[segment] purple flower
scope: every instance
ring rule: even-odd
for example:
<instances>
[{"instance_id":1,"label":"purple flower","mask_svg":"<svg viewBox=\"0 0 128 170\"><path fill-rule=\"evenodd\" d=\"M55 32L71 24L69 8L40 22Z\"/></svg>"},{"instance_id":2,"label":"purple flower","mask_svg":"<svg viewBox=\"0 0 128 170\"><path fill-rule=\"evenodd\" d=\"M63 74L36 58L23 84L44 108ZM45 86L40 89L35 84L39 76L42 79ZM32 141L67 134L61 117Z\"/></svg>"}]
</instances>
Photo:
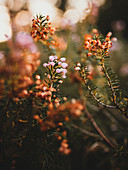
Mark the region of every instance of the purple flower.
<instances>
[{"instance_id":1,"label":"purple flower","mask_svg":"<svg viewBox=\"0 0 128 170\"><path fill-rule=\"evenodd\" d=\"M16 43L20 46L24 48L28 48L28 49L32 50L32 48L33 46L35 51L36 47L34 46L34 42L31 36L28 34L24 32L21 32L17 33L17 34L15 38Z\"/></svg>"},{"instance_id":2,"label":"purple flower","mask_svg":"<svg viewBox=\"0 0 128 170\"><path fill-rule=\"evenodd\" d=\"M49 55L49 60L51 61L53 61L59 58L56 56L51 55L50 57Z\"/></svg>"},{"instance_id":3,"label":"purple flower","mask_svg":"<svg viewBox=\"0 0 128 170\"><path fill-rule=\"evenodd\" d=\"M56 56L54 56L54 60L57 60L59 58Z\"/></svg>"},{"instance_id":4,"label":"purple flower","mask_svg":"<svg viewBox=\"0 0 128 170\"><path fill-rule=\"evenodd\" d=\"M67 69L62 69L62 71L65 75L67 73Z\"/></svg>"},{"instance_id":5,"label":"purple flower","mask_svg":"<svg viewBox=\"0 0 128 170\"><path fill-rule=\"evenodd\" d=\"M62 65L62 62L58 62L58 65Z\"/></svg>"},{"instance_id":6,"label":"purple flower","mask_svg":"<svg viewBox=\"0 0 128 170\"><path fill-rule=\"evenodd\" d=\"M65 73L63 76L62 74L62 78L66 78L66 77Z\"/></svg>"},{"instance_id":7,"label":"purple flower","mask_svg":"<svg viewBox=\"0 0 128 170\"><path fill-rule=\"evenodd\" d=\"M46 67L49 65L46 63L44 63L43 66Z\"/></svg>"},{"instance_id":8,"label":"purple flower","mask_svg":"<svg viewBox=\"0 0 128 170\"><path fill-rule=\"evenodd\" d=\"M55 64L54 62L49 62L48 64L52 66L56 65Z\"/></svg>"},{"instance_id":9,"label":"purple flower","mask_svg":"<svg viewBox=\"0 0 128 170\"><path fill-rule=\"evenodd\" d=\"M68 67L68 64L67 63L63 63L61 64L62 68L64 68Z\"/></svg>"},{"instance_id":10,"label":"purple flower","mask_svg":"<svg viewBox=\"0 0 128 170\"><path fill-rule=\"evenodd\" d=\"M62 71L62 69L56 69L56 70L57 73L61 73Z\"/></svg>"},{"instance_id":11,"label":"purple flower","mask_svg":"<svg viewBox=\"0 0 128 170\"><path fill-rule=\"evenodd\" d=\"M51 61L55 61L53 60L55 59L53 55L51 55L50 57L49 55L49 60Z\"/></svg>"}]
</instances>

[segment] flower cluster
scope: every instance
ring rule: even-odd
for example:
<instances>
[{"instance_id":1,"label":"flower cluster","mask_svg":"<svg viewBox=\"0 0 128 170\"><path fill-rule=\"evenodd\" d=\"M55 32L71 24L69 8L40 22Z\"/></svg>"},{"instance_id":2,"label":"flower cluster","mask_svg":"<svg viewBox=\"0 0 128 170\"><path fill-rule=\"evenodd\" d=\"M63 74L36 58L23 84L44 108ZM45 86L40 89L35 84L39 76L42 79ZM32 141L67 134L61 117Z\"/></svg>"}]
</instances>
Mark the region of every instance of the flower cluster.
<instances>
[{"instance_id":1,"label":"flower cluster","mask_svg":"<svg viewBox=\"0 0 128 170\"><path fill-rule=\"evenodd\" d=\"M66 57L65 59L64 57L59 59L57 56L51 55L53 56L49 56L49 62L48 63L44 63L43 66L45 67L52 68L52 73L53 73L52 77L49 78L53 78L57 76L58 76L62 78L66 78L67 69L65 69L69 66L68 65L65 61L66 61Z\"/></svg>"},{"instance_id":2,"label":"flower cluster","mask_svg":"<svg viewBox=\"0 0 128 170\"><path fill-rule=\"evenodd\" d=\"M61 122L66 121L67 123L70 119L71 118L78 118L82 113L84 109L83 103L80 101L78 101L74 99L73 98L71 102L69 102L59 105L55 110L53 107L49 108L49 110L47 112L47 118L44 120L42 119L37 115L34 116L35 119L38 120L38 121L41 126L41 130L44 131L57 127L60 125L62 126L64 124Z\"/></svg>"},{"instance_id":3,"label":"flower cluster","mask_svg":"<svg viewBox=\"0 0 128 170\"><path fill-rule=\"evenodd\" d=\"M47 117L44 119L43 119L38 115L34 115L34 119L37 120L40 125L41 129L43 132L51 129L56 129L55 137L59 140L63 140L61 142L61 147L60 145L59 151L64 154L68 154L72 151L68 148L67 140L65 139L67 135L67 133L64 129L63 131L63 122L68 122L72 119L75 118L73 119L80 117L85 109L83 105L83 102L78 100L72 99L71 102L67 102L63 104L60 104L57 108L49 107L49 110L47 112Z\"/></svg>"},{"instance_id":4,"label":"flower cluster","mask_svg":"<svg viewBox=\"0 0 128 170\"><path fill-rule=\"evenodd\" d=\"M109 48L113 47L112 46L112 43L110 39L110 38L112 34L111 32L108 33L104 41L102 38L101 36L100 38L100 35L96 29L93 29L91 34L86 34L84 38L85 39L84 44L84 49L87 50L88 50L87 57L89 57L93 55L98 56L105 55L109 55Z\"/></svg>"},{"instance_id":5,"label":"flower cluster","mask_svg":"<svg viewBox=\"0 0 128 170\"><path fill-rule=\"evenodd\" d=\"M9 48L9 53L5 52L1 52L0 67L0 80L1 84L0 87L0 91L2 91L1 97L1 99L3 95L8 95L12 98L17 101L20 98L24 97L28 94L27 87L33 84L33 80L32 78L33 74L37 69L37 68L40 64L39 56L40 56L39 52L37 50L33 41L29 35L25 33L18 33L15 38L14 41L10 40L7 42L8 50ZM6 88L3 86L8 86L7 89L9 90L4 93L3 89ZM20 39L20 37L25 37L22 39ZM28 40L27 42L25 41Z\"/></svg>"},{"instance_id":6,"label":"flower cluster","mask_svg":"<svg viewBox=\"0 0 128 170\"><path fill-rule=\"evenodd\" d=\"M31 35L34 39L36 41L41 40L45 41L49 39L49 36L54 34L55 30L56 29L51 27L51 23L47 21L49 21L49 16L45 16L47 17L40 15L38 16L34 19L31 21L33 22L32 25Z\"/></svg>"},{"instance_id":7,"label":"flower cluster","mask_svg":"<svg viewBox=\"0 0 128 170\"><path fill-rule=\"evenodd\" d=\"M54 106L57 107L59 106L59 99L55 94L57 93L57 89L53 88L51 83L51 85L50 85L45 82L46 81L41 81L40 76L38 75L36 75L36 85L33 91L31 90L30 89L29 93L34 95L38 101L40 101L42 105L49 108L53 108Z\"/></svg>"},{"instance_id":8,"label":"flower cluster","mask_svg":"<svg viewBox=\"0 0 128 170\"><path fill-rule=\"evenodd\" d=\"M44 83L41 83L41 79L40 81L39 76L40 75L36 75L36 79L37 77L38 76L38 80L36 80L36 84L35 88L36 90L35 94L36 98L41 99L42 100L43 98L45 102L48 102L46 101L51 102L52 92L57 90L51 87L46 87L48 86Z\"/></svg>"}]
</instances>

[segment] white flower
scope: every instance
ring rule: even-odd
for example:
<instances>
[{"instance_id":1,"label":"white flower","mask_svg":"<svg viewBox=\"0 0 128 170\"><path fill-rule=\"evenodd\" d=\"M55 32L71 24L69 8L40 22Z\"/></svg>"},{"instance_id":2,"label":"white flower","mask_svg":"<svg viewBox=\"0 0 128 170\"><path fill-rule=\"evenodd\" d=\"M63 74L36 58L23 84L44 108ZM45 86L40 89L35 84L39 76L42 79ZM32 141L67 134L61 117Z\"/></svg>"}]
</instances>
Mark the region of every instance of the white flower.
<instances>
[{"instance_id":1,"label":"white flower","mask_svg":"<svg viewBox=\"0 0 128 170\"><path fill-rule=\"evenodd\" d=\"M51 62L55 60L53 59L55 59L53 55L49 56L49 59Z\"/></svg>"},{"instance_id":2,"label":"white flower","mask_svg":"<svg viewBox=\"0 0 128 170\"><path fill-rule=\"evenodd\" d=\"M64 57L60 59L63 63L64 62L66 61L66 57L65 59Z\"/></svg>"},{"instance_id":3,"label":"white flower","mask_svg":"<svg viewBox=\"0 0 128 170\"><path fill-rule=\"evenodd\" d=\"M80 67L75 67L76 72L78 70L80 70Z\"/></svg>"}]
</instances>

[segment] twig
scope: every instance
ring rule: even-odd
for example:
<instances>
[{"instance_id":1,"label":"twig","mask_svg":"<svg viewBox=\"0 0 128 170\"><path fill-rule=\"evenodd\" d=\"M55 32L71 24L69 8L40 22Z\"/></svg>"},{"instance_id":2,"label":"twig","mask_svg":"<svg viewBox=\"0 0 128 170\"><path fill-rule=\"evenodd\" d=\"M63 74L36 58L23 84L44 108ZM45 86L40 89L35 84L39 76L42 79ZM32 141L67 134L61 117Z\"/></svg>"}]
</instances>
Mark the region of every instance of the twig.
<instances>
[{"instance_id":1,"label":"twig","mask_svg":"<svg viewBox=\"0 0 128 170\"><path fill-rule=\"evenodd\" d=\"M114 88L113 88L111 80L109 75L105 67L105 65L103 61L104 61L102 58L102 68L105 75L108 81L108 84L111 90L112 94L113 103L115 104L116 108L120 110L126 117L128 117L125 111L122 110L118 104L116 100L116 96Z\"/></svg>"},{"instance_id":2,"label":"twig","mask_svg":"<svg viewBox=\"0 0 128 170\"><path fill-rule=\"evenodd\" d=\"M94 127L103 139L113 148L114 148L114 146L109 140L103 133L100 129L91 115L87 110L85 107L85 113L88 118Z\"/></svg>"},{"instance_id":3,"label":"twig","mask_svg":"<svg viewBox=\"0 0 128 170\"><path fill-rule=\"evenodd\" d=\"M89 131L78 126L74 124L71 124L72 127L79 130L83 133L89 136L99 138L100 136Z\"/></svg>"},{"instance_id":4,"label":"twig","mask_svg":"<svg viewBox=\"0 0 128 170\"><path fill-rule=\"evenodd\" d=\"M88 89L92 97L100 104L105 107L109 108L113 108L114 110L115 106L108 105L102 102L98 99L96 97L92 91L89 85L87 85L86 81L84 81L86 86L87 86Z\"/></svg>"}]
</instances>

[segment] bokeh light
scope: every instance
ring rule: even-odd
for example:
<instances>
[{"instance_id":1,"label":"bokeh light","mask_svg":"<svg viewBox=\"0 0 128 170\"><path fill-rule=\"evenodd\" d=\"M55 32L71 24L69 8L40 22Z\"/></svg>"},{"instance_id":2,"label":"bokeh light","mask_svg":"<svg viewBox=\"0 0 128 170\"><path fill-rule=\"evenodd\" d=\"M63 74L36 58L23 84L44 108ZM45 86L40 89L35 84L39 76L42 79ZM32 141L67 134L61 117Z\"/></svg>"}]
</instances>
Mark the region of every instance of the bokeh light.
<instances>
[{"instance_id":1,"label":"bokeh light","mask_svg":"<svg viewBox=\"0 0 128 170\"><path fill-rule=\"evenodd\" d=\"M10 22L11 21L14 28L15 26L16 30L23 31L27 31L29 30L25 28L31 26L31 21L33 17L40 13L45 16L48 15L50 16L50 20L54 26L58 27L62 27L65 25L73 25L80 21L81 21L86 18L86 17L89 13L90 12L92 7L92 3L94 3L98 6L100 6L104 4L105 0L78 0L80 1L72 0L68 0L65 7L66 11L64 12L58 8L57 4L61 4L63 2L60 0L61 1L55 0L6 0L0 0L0 21L1 25L0 30L0 42L3 42L7 40L7 37L11 37L12 35L12 30Z\"/></svg>"},{"instance_id":2,"label":"bokeh light","mask_svg":"<svg viewBox=\"0 0 128 170\"><path fill-rule=\"evenodd\" d=\"M55 2L54 0L52 4L52 1L40 0L29 0L29 9L32 14L32 16L36 16L36 14L42 13L40 14L47 16L45 15L49 15L50 16L50 20L51 22L55 22L55 23L59 21L58 19L60 14L60 10L56 7L55 6Z\"/></svg>"},{"instance_id":3,"label":"bokeh light","mask_svg":"<svg viewBox=\"0 0 128 170\"><path fill-rule=\"evenodd\" d=\"M10 22L10 18L7 7L5 7L2 3L0 6L0 24L1 22L0 31L0 42L4 42L5 41L12 36L12 31Z\"/></svg>"}]
</instances>

